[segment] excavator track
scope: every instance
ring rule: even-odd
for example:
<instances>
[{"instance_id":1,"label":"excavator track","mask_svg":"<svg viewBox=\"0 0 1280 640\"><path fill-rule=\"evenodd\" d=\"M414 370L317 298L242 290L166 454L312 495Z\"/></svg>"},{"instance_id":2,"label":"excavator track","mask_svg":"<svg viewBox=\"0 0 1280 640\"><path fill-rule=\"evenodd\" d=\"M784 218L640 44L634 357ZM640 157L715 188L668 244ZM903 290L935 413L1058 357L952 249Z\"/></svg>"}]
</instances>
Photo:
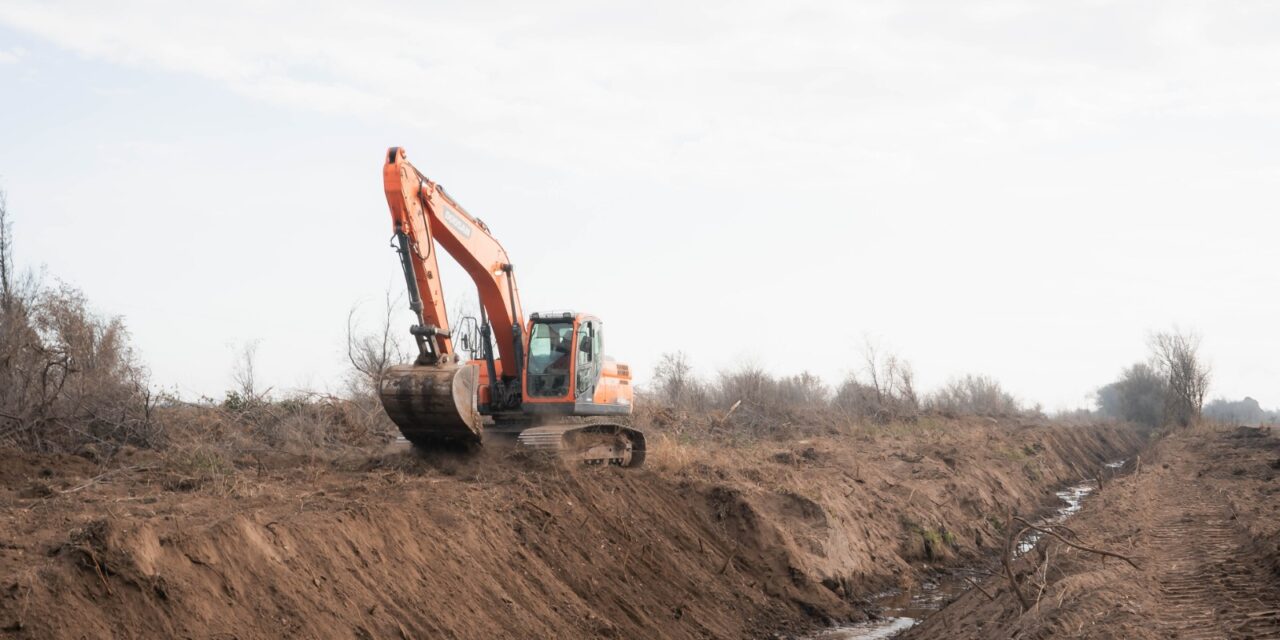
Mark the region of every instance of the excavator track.
<instances>
[{"instance_id":1,"label":"excavator track","mask_svg":"<svg viewBox=\"0 0 1280 640\"><path fill-rule=\"evenodd\" d=\"M591 465L615 465L625 467L640 467L645 459L645 440L643 432L623 423L605 420L590 420L583 422L567 422L531 427L521 432L517 439L520 445L531 449L556 453L563 460Z\"/></svg>"}]
</instances>

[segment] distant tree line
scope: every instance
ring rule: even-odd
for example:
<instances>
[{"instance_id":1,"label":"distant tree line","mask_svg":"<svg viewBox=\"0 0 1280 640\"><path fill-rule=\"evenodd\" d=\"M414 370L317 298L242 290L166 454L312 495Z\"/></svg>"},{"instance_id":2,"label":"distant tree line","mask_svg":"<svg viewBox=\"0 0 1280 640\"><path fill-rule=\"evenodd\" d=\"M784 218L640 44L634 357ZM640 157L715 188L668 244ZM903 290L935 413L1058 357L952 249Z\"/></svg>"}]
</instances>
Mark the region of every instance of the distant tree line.
<instances>
[{"instance_id":1,"label":"distant tree line","mask_svg":"<svg viewBox=\"0 0 1280 640\"><path fill-rule=\"evenodd\" d=\"M1203 415L1207 418L1220 422L1233 424L1255 426L1280 424L1280 410L1267 410L1261 407L1258 401L1250 396L1236 402L1220 398L1207 403L1203 410Z\"/></svg>"},{"instance_id":2,"label":"distant tree line","mask_svg":"<svg viewBox=\"0 0 1280 640\"><path fill-rule=\"evenodd\" d=\"M1039 405L1027 406L1019 402L997 380L974 373L957 377L936 390L919 392L910 363L869 343L862 349L862 366L832 388L810 372L778 377L753 364L721 372L709 380L695 375L686 355L680 351L662 355L647 391L651 400L669 407L698 410L752 412L806 409L833 409L853 417L876 423L913 420L921 415L1008 417L1013 416L1044 416ZM1068 420L1105 418L1154 427L1192 424L1202 418L1245 424L1280 422L1280 412L1263 410L1253 398L1235 402L1218 400L1205 404L1212 371L1201 354L1200 338L1194 334L1173 331L1154 334L1149 340L1150 358L1125 368L1117 379L1096 390L1096 408L1063 413L1058 416Z\"/></svg>"},{"instance_id":3,"label":"distant tree line","mask_svg":"<svg viewBox=\"0 0 1280 640\"><path fill-rule=\"evenodd\" d=\"M677 351L663 354L655 368L652 381L646 390L653 402L673 408L700 411L734 412L749 423L752 415L765 416L790 411L831 410L858 419L881 424L897 421L911 421L926 413L950 416L975 416L998 417L1040 415L1039 407L1024 407L994 379L984 375L970 374L956 377L939 389L923 393L917 389L914 370L908 361L867 341L861 352L861 368L850 373L833 388L816 375L808 372L778 377L755 364L722 371L708 380L695 374L686 354Z\"/></svg>"}]
</instances>

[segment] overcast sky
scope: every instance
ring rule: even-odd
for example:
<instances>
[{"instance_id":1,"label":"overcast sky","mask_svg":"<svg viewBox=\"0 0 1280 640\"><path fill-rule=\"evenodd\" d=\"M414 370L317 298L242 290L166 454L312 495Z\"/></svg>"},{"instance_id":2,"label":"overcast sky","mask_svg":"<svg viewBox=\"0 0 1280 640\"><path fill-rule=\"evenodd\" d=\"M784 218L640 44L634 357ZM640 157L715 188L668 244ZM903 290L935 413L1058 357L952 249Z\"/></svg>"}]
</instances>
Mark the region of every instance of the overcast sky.
<instances>
[{"instance_id":1,"label":"overcast sky","mask_svg":"<svg viewBox=\"0 0 1280 640\"><path fill-rule=\"evenodd\" d=\"M1280 312L1277 208L1280 196L1280 5L1272 2L753 2L534 3L238 2L75 2L7 0L0 6L0 185L9 193L19 261L81 287L98 310L124 316L156 382L190 397L226 390L236 345L259 340L260 377L278 389L339 387L347 313L355 304L371 322L387 289L401 289L379 169L387 146L404 146L415 164L491 227L517 266L526 310L573 308L603 317L607 350L647 379L660 353L683 349L703 375L751 362L785 375L807 369L835 381L854 368L864 335L912 361L925 388L967 371L996 376L1020 399L1054 409L1087 405L1092 390L1144 355L1149 332L1176 326L1200 332L1214 369L1213 396L1251 396L1280 407ZM444 273L450 303L474 298L460 269Z\"/></svg>"}]
</instances>

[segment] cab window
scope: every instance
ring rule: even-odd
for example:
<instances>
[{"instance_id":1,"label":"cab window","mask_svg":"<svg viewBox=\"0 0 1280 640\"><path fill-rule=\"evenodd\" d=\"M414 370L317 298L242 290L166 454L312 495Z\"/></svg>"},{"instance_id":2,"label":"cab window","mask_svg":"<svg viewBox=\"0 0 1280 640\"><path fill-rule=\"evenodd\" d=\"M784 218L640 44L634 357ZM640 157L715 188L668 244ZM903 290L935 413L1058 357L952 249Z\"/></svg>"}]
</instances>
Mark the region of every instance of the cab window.
<instances>
[{"instance_id":1,"label":"cab window","mask_svg":"<svg viewBox=\"0 0 1280 640\"><path fill-rule=\"evenodd\" d=\"M530 338L527 373L528 377L530 395L537 397L558 397L566 395L569 389L569 373L573 355L573 322L568 322L533 323Z\"/></svg>"}]
</instances>

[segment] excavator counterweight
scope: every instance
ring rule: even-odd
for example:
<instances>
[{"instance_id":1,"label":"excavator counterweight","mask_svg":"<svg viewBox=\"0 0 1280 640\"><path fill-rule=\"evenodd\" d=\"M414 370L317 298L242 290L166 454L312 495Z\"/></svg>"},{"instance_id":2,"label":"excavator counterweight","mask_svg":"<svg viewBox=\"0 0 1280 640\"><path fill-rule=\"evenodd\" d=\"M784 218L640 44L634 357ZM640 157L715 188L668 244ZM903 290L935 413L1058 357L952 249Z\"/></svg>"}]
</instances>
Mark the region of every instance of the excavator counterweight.
<instances>
[{"instance_id":1,"label":"excavator counterweight","mask_svg":"<svg viewBox=\"0 0 1280 640\"><path fill-rule=\"evenodd\" d=\"M634 396L629 368L603 355L603 322L587 313L559 312L524 317L512 263L487 226L469 213L409 163L403 149L391 148L383 167L384 190L393 220L393 242L406 283L415 323L410 329L419 350L414 363L391 367L381 382L380 397L387 414L414 446L474 445L493 435L514 435L521 446L556 452L566 459L592 464L640 465L644 458L644 434L628 424ZM465 339L453 334L445 305L437 257L441 247L470 275L479 296L482 319L467 326L479 329ZM477 358L463 361L457 350L457 344Z\"/></svg>"}]
</instances>

